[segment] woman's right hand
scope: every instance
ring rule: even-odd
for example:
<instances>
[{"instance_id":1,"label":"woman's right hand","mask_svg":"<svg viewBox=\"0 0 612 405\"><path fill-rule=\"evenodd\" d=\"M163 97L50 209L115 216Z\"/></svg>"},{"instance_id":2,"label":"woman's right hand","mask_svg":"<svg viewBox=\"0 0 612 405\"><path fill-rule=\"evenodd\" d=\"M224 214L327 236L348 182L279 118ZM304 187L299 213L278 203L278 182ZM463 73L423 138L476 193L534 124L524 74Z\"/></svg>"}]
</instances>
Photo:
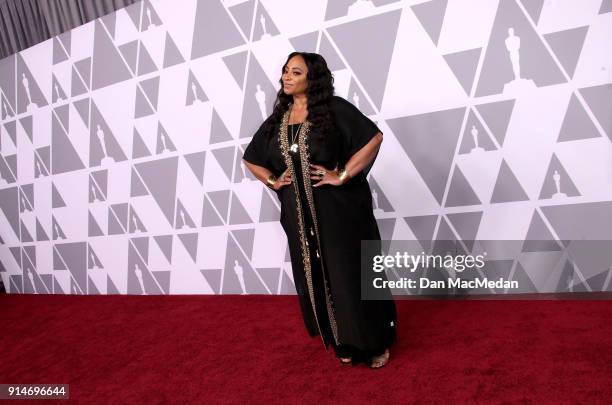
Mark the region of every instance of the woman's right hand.
<instances>
[{"instance_id":1,"label":"woman's right hand","mask_svg":"<svg viewBox=\"0 0 612 405\"><path fill-rule=\"evenodd\" d=\"M287 169L279 176L272 187L273 189L277 191L281 189L283 187L289 184L292 182L290 174Z\"/></svg>"}]
</instances>

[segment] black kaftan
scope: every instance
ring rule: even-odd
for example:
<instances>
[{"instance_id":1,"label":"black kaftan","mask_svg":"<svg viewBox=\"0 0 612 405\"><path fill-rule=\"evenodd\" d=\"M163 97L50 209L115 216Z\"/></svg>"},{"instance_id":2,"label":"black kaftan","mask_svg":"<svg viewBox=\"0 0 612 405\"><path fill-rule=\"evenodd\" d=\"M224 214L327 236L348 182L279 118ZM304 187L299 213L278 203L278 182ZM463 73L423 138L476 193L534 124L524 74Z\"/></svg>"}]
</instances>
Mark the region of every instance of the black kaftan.
<instances>
[{"instance_id":1,"label":"black kaftan","mask_svg":"<svg viewBox=\"0 0 612 405\"><path fill-rule=\"evenodd\" d=\"M352 104L339 96L333 96L329 103L335 129L322 140L318 139L318 132L305 121L297 137L299 146L297 154L288 150L291 142L288 132L298 130L299 124L287 125L289 113L285 113L282 122L272 137L268 139L263 132L263 124L254 135L243 156L243 160L267 168L278 177L288 168L294 181L276 192L281 204L280 222L288 238L294 280L306 329L311 337L320 335L326 348L331 342L336 349L340 347L371 355L381 354L396 338L396 308L390 292L387 300L361 300L360 255L362 240L381 240L373 212L371 191L366 178L369 167L354 176L341 186L324 185L312 187L318 180L310 180L308 163L320 164L329 169L342 168L351 156L371 140L381 130Z\"/></svg>"}]
</instances>

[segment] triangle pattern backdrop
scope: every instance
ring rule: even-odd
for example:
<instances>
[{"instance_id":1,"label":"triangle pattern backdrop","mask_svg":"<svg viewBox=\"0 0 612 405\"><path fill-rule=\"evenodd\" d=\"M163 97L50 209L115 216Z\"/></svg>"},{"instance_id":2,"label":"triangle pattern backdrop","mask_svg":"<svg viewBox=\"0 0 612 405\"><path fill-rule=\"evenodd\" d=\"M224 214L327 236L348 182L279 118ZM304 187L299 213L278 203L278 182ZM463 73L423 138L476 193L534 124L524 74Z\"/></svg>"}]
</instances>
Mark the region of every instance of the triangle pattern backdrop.
<instances>
[{"instance_id":1,"label":"triangle pattern backdrop","mask_svg":"<svg viewBox=\"0 0 612 405\"><path fill-rule=\"evenodd\" d=\"M335 0L312 2L192 0L143 0L0 61L0 277L10 293L95 294L296 294L286 238L279 222L279 199L246 169L240 159L255 130L271 112L283 61L293 49L322 53L334 75L336 94L350 101L380 126L385 140L369 175L375 214L384 239L416 240L426 252L437 248L433 240L456 239L466 252L478 253L486 240L518 240L514 257L490 257L492 274L520 281L524 292L612 291L612 214L612 17L612 2L553 2L518 0L481 1L476 9L451 0ZM573 242L591 240L603 243L594 259ZM299 14L300 25L290 23Z\"/></svg>"}]
</instances>

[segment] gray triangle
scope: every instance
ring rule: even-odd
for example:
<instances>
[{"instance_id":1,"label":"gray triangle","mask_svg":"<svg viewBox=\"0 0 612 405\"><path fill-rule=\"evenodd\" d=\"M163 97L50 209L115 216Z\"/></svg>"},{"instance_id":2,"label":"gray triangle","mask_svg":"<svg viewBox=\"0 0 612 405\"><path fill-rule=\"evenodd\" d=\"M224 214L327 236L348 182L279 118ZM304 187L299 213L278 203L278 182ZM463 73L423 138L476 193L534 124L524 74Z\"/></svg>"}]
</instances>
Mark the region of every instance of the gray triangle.
<instances>
[{"instance_id":1,"label":"gray triangle","mask_svg":"<svg viewBox=\"0 0 612 405\"><path fill-rule=\"evenodd\" d=\"M599 11L598 14L603 14L608 12L612 12L612 0L603 0Z\"/></svg>"},{"instance_id":2,"label":"gray triangle","mask_svg":"<svg viewBox=\"0 0 612 405\"><path fill-rule=\"evenodd\" d=\"M242 51L232 55L227 55L222 58L228 69L237 83L241 90L243 89L244 77L245 77L247 56L247 51Z\"/></svg>"},{"instance_id":3,"label":"gray triangle","mask_svg":"<svg viewBox=\"0 0 612 405\"><path fill-rule=\"evenodd\" d=\"M57 250L57 252L70 272L73 280L74 280L81 291L85 291L87 272L87 260L86 251L87 249L86 242L73 242L71 243L62 243L54 245Z\"/></svg>"},{"instance_id":4,"label":"gray triangle","mask_svg":"<svg viewBox=\"0 0 612 405\"><path fill-rule=\"evenodd\" d=\"M114 232L116 230L121 234L125 233L127 229L128 211L128 207L127 203L121 203L119 204L114 204L109 207L109 213L108 211L109 219L112 218L116 221L120 228L119 230L113 228ZM111 228L109 223L109 234L111 234Z\"/></svg>"},{"instance_id":5,"label":"gray triangle","mask_svg":"<svg viewBox=\"0 0 612 405\"><path fill-rule=\"evenodd\" d=\"M275 36L280 34L278 29L270 15L265 8L262 2L258 1L256 4L257 9L255 17L255 25L253 31L253 36L250 41L256 41L264 38L264 34L268 38L271 36ZM262 24L262 17L265 23L266 31L264 32Z\"/></svg>"},{"instance_id":6,"label":"gray triangle","mask_svg":"<svg viewBox=\"0 0 612 405\"><path fill-rule=\"evenodd\" d=\"M9 292L12 293L16 293L21 294L23 293L22 289L23 281L23 276L21 275L11 275L10 278L10 288Z\"/></svg>"},{"instance_id":7,"label":"gray triangle","mask_svg":"<svg viewBox=\"0 0 612 405\"><path fill-rule=\"evenodd\" d=\"M78 113L86 127L89 128L89 110L90 100L89 98L85 98L74 102L73 104Z\"/></svg>"},{"instance_id":8,"label":"gray triangle","mask_svg":"<svg viewBox=\"0 0 612 405\"><path fill-rule=\"evenodd\" d=\"M272 84L253 53L249 52L249 69L244 93L243 106L239 136L241 138L250 138L263 121L271 112L271 104L266 104L266 109L263 113L255 96L256 93L263 91L267 100L274 100L277 94L277 88L278 84Z\"/></svg>"},{"instance_id":9,"label":"gray triangle","mask_svg":"<svg viewBox=\"0 0 612 405\"><path fill-rule=\"evenodd\" d=\"M238 244L246 254L249 260L252 260L252 254L253 250L255 233L255 229L240 229L231 231L232 235L234 236Z\"/></svg>"},{"instance_id":10,"label":"gray triangle","mask_svg":"<svg viewBox=\"0 0 612 405\"><path fill-rule=\"evenodd\" d=\"M92 99L91 108L90 145L89 152L89 163L90 167L102 165L102 161L105 157L105 153L102 147L102 142L104 143L106 151L106 156L112 158L115 162L119 162L127 160L127 158L111 129L97 107L95 102ZM104 141L99 137L103 136L103 140Z\"/></svg>"},{"instance_id":11,"label":"gray triangle","mask_svg":"<svg viewBox=\"0 0 612 405\"><path fill-rule=\"evenodd\" d=\"M169 158L139 163L134 166L156 202L164 214L170 225L173 224L176 194L176 186L178 167L178 157L169 157Z\"/></svg>"},{"instance_id":12,"label":"gray triangle","mask_svg":"<svg viewBox=\"0 0 612 405\"><path fill-rule=\"evenodd\" d=\"M121 54L126 61L132 73L136 73L136 68L138 53L138 40L133 40L123 44L118 47Z\"/></svg>"},{"instance_id":13,"label":"gray triangle","mask_svg":"<svg viewBox=\"0 0 612 405\"><path fill-rule=\"evenodd\" d=\"M3 157L5 158L5 162L7 166L10 170L10 176L4 178L10 178L12 183L16 181L14 176L19 177L19 173L17 171L17 154L13 154Z\"/></svg>"},{"instance_id":14,"label":"gray triangle","mask_svg":"<svg viewBox=\"0 0 612 405\"><path fill-rule=\"evenodd\" d=\"M110 277L110 276L107 275L107 295L119 295L120 293Z\"/></svg>"},{"instance_id":15,"label":"gray triangle","mask_svg":"<svg viewBox=\"0 0 612 405\"><path fill-rule=\"evenodd\" d=\"M147 195L149 195L149 191L140 178L140 177L134 168L132 166L132 174L130 182L130 197L141 197Z\"/></svg>"},{"instance_id":16,"label":"gray triangle","mask_svg":"<svg viewBox=\"0 0 612 405\"><path fill-rule=\"evenodd\" d=\"M75 69L79 72L81 77L84 82L86 88L89 88L91 77L91 58L89 57L82 60L75 62Z\"/></svg>"},{"instance_id":17,"label":"gray triangle","mask_svg":"<svg viewBox=\"0 0 612 405\"><path fill-rule=\"evenodd\" d=\"M96 220L91 213L92 212L88 212L88 237L103 236L104 236L104 233L100 227Z\"/></svg>"},{"instance_id":18,"label":"gray triangle","mask_svg":"<svg viewBox=\"0 0 612 405\"><path fill-rule=\"evenodd\" d=\"M223 225L224 221L215 210L212 204L208 198L204 198L203 204L202 221L201 227L207 227L218 226Z\"/></svg>"},{"instance_id":19,"label":"gray triangle","mask_svg":"<svg viewBox=\"0 0 612 405\"><path fill-rule=\"evenodd\" d=\"M53 110L56 115L64 128L68 133L70 132L69 123L69 107L68 103L58 107Z\"/></svg>"},{"instance_id":20,"label":"gray triangle","mask_svg":"<svg viewBox=\"0 0 612 405\"><path fill-rule=\"evenodd\" d=\"M324 31L321 36L321 40L318 53L323 56L325 60L330 71L334 71L341 70L346 68L340 57L333 47ZM367 112L361 111L365 114Z\"/></svg>"},{"instance_id":21,"label":"gray triangle","mask_svg":"<svg viewBox=\"0 0 612 405\"><path fill-rule=\"evenodd\" d=\"M331 37L341 50L346 60L376 106L380 109L387 80L401 14L401 9L388 12L357 20L336 26L327 29Z\"/></svg>"},{"instance_id":22,"label":"gray triangle","mask_svg":"<svg viewBox=\"0 0 612 405\"><path fill-rule=\"evenodd\" d=\"M227 242L226 250L225 267L223 277L223 281L221 293L238 294L245 292L252 294L267 294L269 293L264 285L257 276L251 264L241 251L232 237L228 237ZM242 276L244 283L244 291L239 279L236 266L242 267Z\"/></svg>"},{"instance_id":23,"label":"gray triangle","mask_svg":"<svg viewBox=\"0 0 612 405\"><path fill-rule=\"evenodd\" d=\"M71 97L74 97L88 92L89 91L85 84L77 72L75 67L73 65L72 69L71 82Z\"/></svg>"},{"instance_id":24,"label":"gray triangle","mask_svg":"<svg viewBox=\"0 0 612 405\"><path fill-rule=\"evenodd\" d=\"M67 270L67 269L62 259L58 250L58 245L54 245L53 254L53 270Z\"/></svg>"},{"instance_id":25,"label":"gray triangle","mask_svg":"<svg viewBox=\"0 0 612 405\"><path fill-rule=\"evenodd\" d=\"M175 152L176 148L171 138L159 120L158 122L157 135L157 139L156 154L161 154L170 151ZM163 141L161 140L163 135Z\"/></svg>"},{"instance_id":26,"label":"gray triangle","mask_svg":"<svg viewBox=\"0 0 612 405\"><path fill-rule=\"evenodd\" d=\"M612 108L610 108L610 100L612 100L612 84L606 84L602 85L594 86L579 89L587 104L601 125L608 137L612 140Z\"/></svg>"},{"instance_id":27,"label":"gray triangle","mask_svg":"<svg viewBox=\"0 0 612 405\"><path fill-rule=\"evenodd\" d=\"M529 15L536 25L538 24L541 13L543 6L544 0L530 0L528 1L522 1L523 6Z\"/></svg>"},{"instance_id":28,"label":"gray triangle","mask_svg":"<svg viewBox=\"0 0 612 405\"><path fill-rule=\"evenodd\" d=\"M158 76L142 81L139 83L142 88L144 94L151 103L151 104L155 110L158 106L159 86L159 76Z\"/></svg>"},{"instance_id":29,"label":"gray triangle","mask_svg":"<svg viewBox=\"0 0 612 405\"><path fill-rule=\"evenodd\" d=\"M582 239L595 240L612 240L612 205L612 201L600 201L602 202L581 203L577 204L557 205L542 207L542 211L561 240L578 240Z\"/></svg>"},{"instance_id":30,"label":"gray triangle","mask_svg":"<svg viewBox=\"0 0 612 405\"><path fill-rule=\"evenodd\" d=\"M255 10L255 2L252 0L248 0L241 3L228 7L229 11L236 21L241 30L245 37L250 38L250 34L252 25L253 17ZM255 21L256 25L259 21Z\"/></svg>"},{"instance_id":31,"label":"gray triangle","mask_svg":"<svg viewBox=\"0 0 612 405\"><path fill-rule=\"evenodd\" d=\"M477 105L476 108L493 135L497 140L500 146L503 146L507 130L513 110L515 100L506 100L502 101Z\"/></svg>"},{"instance_id":32,"label":"gray triangle","mask_svg":"<svg viewBox=\"0 0 612 405\"><path fill-rule=\"evenodd\" d=\"M54 65L58 63L62 62L68 59L69 57L66 52L66 51L63 46L60 42L58 37L54 37L53 40L53 49L52 64Z\"/></svg>"},{"instance_id":33,"label":"gray triangle","mask_svg":"<svg viewBox=\"0 0 612 405\"><path fill-rule=\"evenodd\" d=\"M124 9L127 13L133 23L135 27L138 31L141 31L141 24L142 8L143 2L138 2L125 7Z\"/></svg>"},{"instance_id":34,"label":"gray triangle","mask_svg":"<svg viewBox=\"0 0 612 405\"><path fill-rule=\"evenodd\" d=\"M218 114L213 107L213 113L211 127L210 139L209 144L211 144L233 140L232 136Z\"/></svg>"},{"instance_id":35,"label":"gray triangle","mask_svg":"<svg viewBox=\"0 0 612 405\"><path fill-rule=\"evenodd\" d=\"M361 89L357 84L352 76L349 87L348 95L346 99L354 105L366 116L371 115L376 113L376 112L371 105L367 99L365 95Z\"/></svg>"},{"instance_id":36,"label":"gray triangle","mask_svg":"<svg viewBox=\"0 0 612 405\"><path fill-rule=\"evenodd\" d=\"M212 150L213 155L223 170L230 182L232 178L232 171L234 162L235 152L235 146L229 146L227 147Z\"/></svg>"},{"instance_id":37,"label":"gray triangle","mask_svg":"<svg viewBox=\"0 0 612 405\"><path fill-rule=\"evenodd\" d=\"M566 82L565 78L536 30L518 5L516 1L500 1L497 9L477 83L475 96L479 97L506 92L513 93L522 93L527 90ZM510 27L514 30L514 35L519 38L523 45L520 49L520 79L516 80L506 45ZM524 46L529 43L529 47Z\"/></svg>"},{"instance_id":38,"label":"gray triangle","mask_svg":"<svg viewBox=\"0 0 612 405\"><path fill-rule=\"evenodd\" d=\"M67 96L63 88L57 79L55 75L56 74L52 74L52 86L51 90L52 94L52 100L54 103L59 101L60 98L65 101L67 98Z\"/></svg>"},{"instance_id":39,"label":"gray triangle","mask_svg":"<svg viewBox=\"0 0 612 405\"><path fill-rule=\"evenodd\" d=\"M14 171L12 165L9 164L8 159L4 158L0 155L0 173L5 180L9 183L14 183L16 180L14 174L13 176Z\"/></svg>"},{"instance_id":40,"label":"gray triangle","mask_svg":"<svg viewBox=\"0 0 612 405\"><path fill-rule=\"evenodd\" d=\"M191 257L195 264L196 260L197 252L198 237L198 233L193 233L189 234L179 234L177 235L180 240Z\"/></svg>"},{"instance_id":41,"label":"gray triangle","mask_svg":"<svg viewBox=\"0 0 612 405\"><path fill-rule=\"evenodd\" d=\"M110 34L113 39L115 39L115 35L116 23L117 12L113 12L108 14L107 14L100 17L101 22L105 25Z\"/></svg>"},{"instance_id":42,"label":"gray triangle","mask_svg":"<svg viewBox=\"0 0 612 405\"><path fill-rule=\"evenodd\" d=\"M444 57L449 67L465 91L466 95L470 94L474 82L476 69L479 61L482 48L476 48L444 55Z\"/></svg>"},{"instance_id":43,"label":"gray triangle","mask_svg":"<svg viewBox=\"0 0 612 405\"><path fill-rule=\"evenodd\" d=\"M153 72L158 70L153 60L145 46L142 41L139 41L138 46L139 46L138 61L138 68L137 75L142 75Z\"/></svg>"},{"instance_id":44,"label":"gray triangle","mask_svg":"<svg viewBox=\"0 0 612 405\"><path fill-rule=\"evenodd\" d=\"M557 142L571 141L599 137L601 136L591 119L573 92L562 124Z\"/></svg>"},{"instance_id":45,"label":"gray triangle","mask_svg":"<svg viewBox=\"0 0 612 405\"><path fill-rule=\"evenodd\" d=\"M473 189L458 166L456 164L452 178L445 205L447 207L451 207L475 205L481 204L481 203Z\"/></svg>"},{"instance_id":46,"label":"gray triangle","mask_svg":"<svg viewBox=\"0 0 612 405\"><path fill-rule=\"evenodd\" d=\"M466 212L447 214L448 219L466 245L470 252L472 251L473 245L477 235L481 221L483 212L481 211L477 211L473 212Z\"/></svg>"},{"instance_id":47,"label":"gray triangle","mask_svg":"<svg viewBox=\"0 0 612 405\"><path fill-rule=\"evenodd\" d=\"M146 31L162 25L164 24L152 4L150 0L144 0L143 3L142 26L142 31ZM166 272L157 272L161 275Z\"/></svg>"},{"instance_id":48,"label":"gray triangle","mask_svg":"<svg viewBox=\"0 0 612 405\"><path fill-rule=\"evenodd\" d=\"M504 159L501 163L496 182L492 195L490 203L501 203L517 201L525 201L530 200L514 174Z\"/></svg>"},{"instance_id":49,"label":"gray triangle","mask_svg":"<svg viewBox=\"0 0 612 405\"><path fill-rule=\"evenodd\" d=\"M53 182L52 183L52 208L56 208L65 207L67 206L64 200L59 193Z\"/></svg>"},{"instance_id":50,"label":"gray triangle","mask_svg":"<svg viewBox=\"0 0 612 405\"><path fill-rule=\"evenodd\" d=\"M221 190L217 191L206 192L214 207L221 217L224 223L228 221L227 220L229 206L230 190Z\"/></svg>"},{"instance_id":51,"label":"gray triangle","mask_svg":"<svg viewBox=\"0 0 612 405\"><path fill-rule=\"evenodd\" d=\"M152 276L156 279L158 284L159 284L164 294L169 295L170 293L170 285L171 271L151 271Z\"/></svg>"},{"instance_id":52,"label":"gray triangle","mask_svg":"<svg viewBox=\"0 0 612 405\"><path fill-rule=\"evenodd\" d=\"M17 87L17 113L24 113L29 111L29 105L30 100L39 108L46 106L48 103L35 78L30 71L21 54L17 52L16 57L16 69L18 82L14 82ZM25 81L26 79L29 91L29 96L25 89ZM5 91L7 87L3 87L3 91Z\"/></svg>"},{"instance_id":53,"label":"gray triangle","mask_svg":"<svg viewBox=\"0 0 612 405\"><path fill-rule=\"evenodd\" d=\"M147 146L140 135L136 128L134 128L133 138L132 157L134 159L151 156L151 154Z\"/></svg>"},{"instance_id":54,"label":"gray triangle","mask_svg":"<svg viewBox=\"0 0 612 405\"><path fill-rule=\"evenodd\" d=\"M168 32L166 32L165 44L164 55L163 67L165 68L179 64L184 63L185 61L176 44Z\"/></svg>"},{"instance_id":55,"label":"gray triangle","mask_svg":"<svg viewBox=\"0 0 612 405\"><path fill-rule=\"evenodd\" d=\"M295 37L289 38L289 41L294 49L299 50L305 52L311 52L313 53L317 51L317 40L318 42L319 31L314 31Z\"/></svg>"},{"instance_id":56,"label":"gray triangle","mask_svg":"<svg viewBox=\"0 0 612 405\"><path fill-rule=\"evenodd\" d=\"M220 294L220 289L222 269L202 269L201 272L203 276L212 289L215 294Z\"/></svg>"},{"instance_id":57,"label":"gray triangle","mask_svg":"<svg viewBox=\"0 0 612 405\"><path fill-rule=\"evenodd\" d=\"M191 54L191 59L194 59L212 54L222 50L230 49L244 44L244 40L235 25L225 8L221 2L215 1L206 1L197 3ZM213 40L199 40L203 38L216 38Z\"/></svg>"},{"instance_id":58,"label":"gray triangle","mask_svg":"<svg viewBox=\"0 0 612 405\"><path fill-rule=\"evenodd\" d=\"M196 103L204 102L209 101L207 96L199 82L191 70L190 69L187 83L186 96L186 100L185 105L192 105Z\"/></svg>"},{"instance_id":59,"label":"gray triangle","mask_svg":"<svg viewBox=\"0 0 612 405\"><path fill-rule=\"evenodd\" d=\"M88 287L87 294L90 295L100 295L100 293L98 289L96 287L94 283L88 275Z\"/></svg>"},{"instance_id":60,"label":"gray triangle","mask_svg":"<svg viewBox=\"0 0 612 405\"><path fill-rule=\"evenodd\" d=\"M133 248L139 254L142 259L139 259L140 262L146 266L148 266L149 250L149 237L135 237L130 239L131 243L130 248Z\"/></svg>"},{"instance_id":61,"label":"gray triangle","mask_svg":"<svg viewBox=\"0 0 612 405\"><path fill-rule=\"evenodd\" d=\"M561 248L557 242L556 242L554 237L545 224L537 210L534 210L530 225L522 247L522 252L532 252L555 251L559 251Z\"/></svg>"},{"instance_id":62,"label":"gray triangle","mask_svg":"<svg viewBox=\"0 0 612 405\"><path fill-rule=\"evenodd\" d=\"M480 120L479 120L471 109L465 126L461 144L459 151L459 154L463 154L479 151L477 152L496 150L496 148ZM472 131L476 131L476 135L472 135ZM479 149L475 150L476 145Z\"/></svg>"},{"instance_id":63,"label":"gray triangle","mask_svg":"<svg viewBox=\"0 0 612 405\"><path fill-rule=\"evenodd\" d=\"M285 272L281 270L281 279L280 294L283 295L297 295L297 292L295 286L289 277Z\"/></svg>"},{"instance_id":64,"label":"gray triangle","mask_svg":"<svg viewBox=\"0 0 612 405\"><path fill-rule=\"evenodd\" d=\"M53 279L54 279L52 274L41 274L39 275L40 279L44 285L45 290L49 293L54 293L52 292L53 284Z\"/></svg>"},{"instance_id":65,"label":"gray triangle","mask_svg":"<svg viewBox=\"0 0 612 405\"><path fill-rule=\"evenodd\" d=\"M125 64L118 51L99 20L95 20L94 25L93 67L92 80L92 90L94 90L126 80L133 77Z\"/></svg>"},{"instance_id":66,"label":"gray triangle","mask_svg":"<svg viewBox=\"0 0 612 405\"><path fill-rule=\"evenodd\" d=\"M263 189L259 216L259 222L275 222L279 220L280 214L280 210L274 202L268 190Z\"/></svg>"},{"instance_id":67,"label":"gray triangle","mask_svg":"<svg viewBox=\"0 0 612 405\"><path fill-rule=\"evenodd\" d=\"M279 273L281 269L277 268L257 268L257 271L260 275L264 283L269 290L274 294L275 294L278 288L279 278Z\"/></svg>"},{"instance_id":68,"label":"gray triangle","mask_svg":"<svg viewBox=\"0 0 612 405\"><path fill-rule=\"evenodd\" d=\"M194 174L202 186L204 177L205 157L205 151L201 152L196 152L189 154L183 156L186 161Z\"/></svg>"},{"instance_id":69,"label":"gray triangle","mask_svg":"<svg viewBox=\"0 0 612 405\"><path fill-rule=\"evenodd\" d=\"M589 26L583 26L563 31L545 34L543 36L548 42L551 48L570 77L573 77L574 75L578 60L582 50Z\"/></svg>"},{"instance_id":70,"label":"gray triangle","mask_svg":"<svg viewBox=\"0 0 612 405\"><path fill-rule=\"evenodd\" d=\"M21 248L17 247L9 247L9 251L10 251L14 259L17 263L20 270L23 270L22 260L22 256L21 255L22 251Z\"/></svg>"},{"instance_id":71,"label":"gray triangle","mask_svg":"<svg viewBox=\"0 0 612 405\"><path fill-rule=\"evenodd\" d=\"M129 215L128 222L128 233L149 232L132 205L130 205Z\"/></svg>"},{"instance_id":72,"label":"gray triangle","mask_svg":"<svg viewBox=\"0 0 612 405\"><path fill-rule=\"evenodd\" d=\"M251 223L253 222L246 210L240 201L236 193L232 193L231 204L229 222L230 225L239 224Z\"/></svg>"},{"instance_id":73,"label":"gray triangle","mask_svg":"<svg viewBox=\"0 0 612 405\"><path fill-rule=\"evenodd\" d=\"M47 234L37 218L36 221L36 241L49 241L49 238Z\"/></svg>"},{"instance_id":74,"label":"gray triangle","mask_svg":"<svg viewBox=\"0 0 612 405\"><path fill-rule=\"evenodd\" d=\"M82 169L85 167L74 147L67 136L64 130L60 125L55 115L52 115L52 128L51 151L51 162L52 174L58 174Z\"/></svg>"},{"instance_id":75,"label":"gray triangle","mask_svg":"<svg viewBox=\"0 0 612 405\"><path fill-rule=\"evenodd\" d=\"M160 235L158 236L154 236L154 239L169 263L172 263L172 250L173 240L172 235Z\"/></svg>"},{"instance_id":76,"label":"gray triangle","mask_svg":"<svg viewBox=\"0 0 612 405\"><path fill-rule=\"evenodd\" d=\"M92 184L96 189L96 193L99 200L101 196L105 201L106 197L108 184L108 174L107 170L96 171L91 173L90 180L90 191ZM91 202L93 202L93 195Z\"/></svg>"},{"instance_id":77,"label":"gray triangle","mask_svg":"<svg viewBox=\"0 0 612 405\"><path fill-rule=\"evenodd\" d=\"M53 293L56 294L65 294L65 293L58 282L56 277L53 277Z\"/></svg>"},{"instance_id":78,"label":"gray triangle","mask_svg":"<svg viewBox=\"0 0 612 405\"><path fill-rule=\"evenodd\" d=\"M4 123L4 126L7 132L10 136L12 140L14 145L17 146L16 133L16 121L12 121Z\"/></svg>"},{"instance_id":79,"label":"gray triangle","mask_svg":"<svg viewBox=\"0 0 612 405\"><path fill-rule=\"evenodd\" d=\"M37 148L35 155L35 177L38 178L42 176L49 176L49 169L48 171L50 156L50 146L45 146L47 147ZM2 161L0 158L0 172L2 168Z\"/></svg>"},{"instance_id":80,"label":"gray triangle","mask_svg":"<svg viewBox=\"0 0 612 405\"><path fill-rule=\"evenodd\" d=\"M188 213L181 201L177 199L176 213L175 218L175 229L179 229L196 228L194 221Z\"/></svg>"},{"instance_id":81,"label":"gray triangle","mask_svg":"<svg viewBox=\"0 0 612 405\"><path fill-rule=\"evenodd\" d=\"M19 122L21 126L30 139L30 142L34 143L34 136L32 132L32 117L33 116L29 115L27 117L19 118Z\"/></svg>"},{"instance_id":82,"label":"gray triangle","mask_svg":"<svg viewBox=\"0 0 612 405\"><path fill-rule=\"evenodd\" d=\"M421 216L403 217L409 227L425 250L425 251L429 251L431 247L434 234L435 227L438 216L436 215L425 215Z\"/></svg>"},{"instance_id":83,"label":"gray triangle","mask_svg":"<svg viewBox=\"0 0 612 405\"><path fill-rule=\"evenodd\" d=\"M442 199L450 171L464 114L466 108L462 107L453 109L398 118L388 120L387 122L408 156L438 202L442 204ZM431 128L436 128L436 136L431 136Z\"/></svg>"},{"instance_id":84,"label":"gray triangle","mask_svg":"<svg viewBox=\"0 0 612 405\"><path fill-rule=\"evenodd\" d=\"M371 173L368 180L372 193L372 202L375 212L377 208L385 212L394 212L395 210L389 201L379 185Z\"/></svg>"},{"instance_id":85,"label":"gray triangle","mask_svg":"<svg viewBox=\"0 0 612 405\"><path fill-rule=\"evenodd\" d=\"M30 233L27 228L23 223L24 222L20 220L21 236L20 241L23 242L32 242L34 241Z\"/></svg>"},{"instance_id":86,"label":"gray triangle","mask_svg":"<svg viewBox=\"0 0 612 405\"><path fill-rule=\"evenodd\" d=\"M553 153L548 168L540 194L539 199L545 199L556 198L557 188L555 176L558 176L559 186L559 192L568 197L573 197L581 195L571 178L557 157L555 153Z\"/></svg>"},{"instance_id":87,"label":"gray triangle","mask_svg":"<svg viewBox=\"0 0 612 405\"><path fill-rule=\"evenodd\" d=\"M136 97L134 118L139 118L154 114L155 112L143 92L140 86L137 86L136 91Z\"/></svg>"},{"instance_id":88,"label":"gray triangle","mask_svg":"<svg viewBox=\"0 0 612 405\"><path fill-rule=\"evenodd\" d=\"M433 0L411 6L411 7L417 18L429 36L433 43L437 46L447 6L447 0Z\"/></svg>"}]
</instances>

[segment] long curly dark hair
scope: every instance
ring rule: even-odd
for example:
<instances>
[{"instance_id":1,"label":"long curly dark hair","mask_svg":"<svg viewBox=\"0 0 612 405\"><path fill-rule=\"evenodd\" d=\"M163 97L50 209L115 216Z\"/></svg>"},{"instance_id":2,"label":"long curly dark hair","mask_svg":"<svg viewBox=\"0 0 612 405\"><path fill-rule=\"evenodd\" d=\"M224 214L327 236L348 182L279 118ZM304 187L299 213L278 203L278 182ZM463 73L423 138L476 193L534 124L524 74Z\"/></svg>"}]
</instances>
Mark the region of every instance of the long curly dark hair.
<instances>
[{"instance_id":1,"label":"long curly dark hair","mask_svg":"<svg viewBox=\"0 0 612 405\"><path fill-rule=\"evenodd\" d=\"M324 140L326 135L333 129L333 122L329 105L330 100L334 94L334 77L329 69L325 60L320 54L296 51L289 54L286 61L281 68L281 78L279 79L280 89L275 100L272 114L268 117L264 123L264 133L269 137L275 134L281 122L283 115L288 109L291 102L293 102L293 96L284 93L283 86L282 75L289 60L296 55L301 55L305 62L308 70L307 75L308 86L306 91L308 115L307 119L311 124L311 131L316 131L319 135L319 139Z\"/></svg>"}]
</instances>

